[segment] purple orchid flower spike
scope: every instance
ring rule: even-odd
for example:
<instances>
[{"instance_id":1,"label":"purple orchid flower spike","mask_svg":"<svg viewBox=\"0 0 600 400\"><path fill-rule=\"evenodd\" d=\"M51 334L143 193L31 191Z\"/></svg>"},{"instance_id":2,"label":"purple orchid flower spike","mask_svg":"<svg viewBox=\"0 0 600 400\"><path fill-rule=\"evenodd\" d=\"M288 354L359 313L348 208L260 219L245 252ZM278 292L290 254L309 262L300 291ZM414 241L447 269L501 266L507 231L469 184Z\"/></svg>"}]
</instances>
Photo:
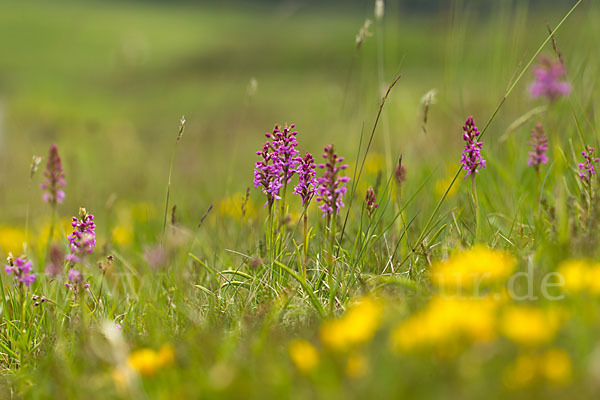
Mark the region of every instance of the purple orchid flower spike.
<instances>
[{"instance_id":1,"label":"purple orchid flower spike","mask_svg":"<svg viewBox=\"0 0 600 400\"><path fill-rule=\"evenodd\" d=\"M335 153L333 145L327 145L324 150L323 158L327 159L327 163L318 165L320 168L325 170L323 176L317 179L319 187L318 190L317 202L324 203L319 207L323 212L323 216L329 217L333 215L337 215L344 204L342 200L347 191L346 183L351 179L348 177L338 175L347 168L347 164L340 164L344 159Z\"/></svg>"},{"instance_id":2,"label":"purple orchid flower spike","mask_svg":"<svg viewBox=\"0 0 600 400\"><path fill-rule=\"evenodd\" d=\"M462 155L461 164L462 162L463 167L467 172L466 176L473 175L479 172L479 169L486 167L486 163L481 154L481 150L483 143L477 140L480 133L476 125L472 116L470 116L465 122L463 129L463 139L466 143Z\"/></svg>"}]
</instances>

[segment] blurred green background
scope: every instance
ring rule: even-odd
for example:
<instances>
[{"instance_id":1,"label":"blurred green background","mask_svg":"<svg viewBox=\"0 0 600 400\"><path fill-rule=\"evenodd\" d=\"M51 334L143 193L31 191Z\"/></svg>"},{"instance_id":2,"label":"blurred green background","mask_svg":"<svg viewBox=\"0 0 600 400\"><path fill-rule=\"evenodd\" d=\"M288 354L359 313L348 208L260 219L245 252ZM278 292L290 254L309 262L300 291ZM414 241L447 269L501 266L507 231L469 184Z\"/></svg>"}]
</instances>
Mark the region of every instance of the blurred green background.
<instances>
[{"instance_id":1,"label":"blurred green background","mask_svg":"<svg viewBox=\"0 0 600 400\"><path fill-rule=\"evenodd\" d=\"M528 59L547 35L546 20L555 25L574 2L480 1L386 1L384 21L370 26L371 35L356 52L355 37L366 18L373 20L374 1L339 2L281 1L249 2L161 2L65 1L0 2L0 214L5 221L23 222L29 197L34 216L48 212L41 199L39 174L28 193L29 165L32 155L46 155L51 142L59 144L67 176L67 200L60 213L72 216L81 205L101 215L108 198L115 194L120 201L150 202L160 208L164 201L169 164L181 114L189 121L175 160L171 204L176 204L184 221L197 221L209 204L251 186L254 155L275 123L296 123L301 150L320 154L323 145L334 142L340 153L353 162L363 124L369 132L378 108L382 89L400 72L404 75L389 100L374 146L375 153L403 154L407 168L445 171L445 164L458 161L461 147L459 129L466 116L473 114L482 126L495 107L520 63ZM557 36L575 91L584 108L598 86L600 14L597 2L587 0ZM520 85L491 128L496 140L516 117L537 105L527 96L528 77ZM438 90L437 102L430 110L427 135L422 130L421 96L433 88ZM257 203L263 204L259 193L253 190ZM391 141L386 147L385 131Z\"/></svg>"}]
</instances>

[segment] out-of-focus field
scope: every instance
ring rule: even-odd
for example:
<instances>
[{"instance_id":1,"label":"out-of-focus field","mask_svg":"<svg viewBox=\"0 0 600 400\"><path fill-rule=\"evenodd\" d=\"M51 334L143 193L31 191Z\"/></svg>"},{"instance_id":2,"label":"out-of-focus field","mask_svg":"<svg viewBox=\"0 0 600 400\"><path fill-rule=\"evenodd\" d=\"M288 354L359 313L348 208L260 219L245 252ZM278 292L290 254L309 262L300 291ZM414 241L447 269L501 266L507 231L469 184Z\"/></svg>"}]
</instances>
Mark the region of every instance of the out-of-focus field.
<instances>
[{"instance_id":1,"label":"out-of-focus field","mask_svg":"<svg viewBox=\"0 0 600 400\"><path fill-rule=\"evenodd\" d=\"M252 164L265 132L276 123L294 122L299 130L305 149L318 154L323 145L332 141L347 158L355 153L363 123L368 130L374 120L381 93L377 48L379 39L383 47L383 76L386 86L399 71L404 75L390 99L373 149L384 155L384 129L389 132L391 154L403 153L406 164L434 170L455 159L461 146L453 125L468 113L487 119L520 63L528 58L547 33L544 18L555 23L563 9L531 9L523 2L496 2L492 14L478 15L477 10L454 12L452 7L433 15L411 15L401 12L393 1L386 8L385 32L368 38L354 56L354 38L366 17L373 19L371 4L362 9L340 6L269 7L241 4L218 7L186 4L57 1L0 3L0 194L0 216L16 221L24 217L28 185L16 184L27 177L31 155L44 155L52 142L58 143L65 162L69 193L65 209L75 210L83 203L100 214L111 193L123 200L145 201L159 205L163 202L169 162L180 116L185 114L188 125L175 161L172 196L183 218L198 219L208 204L232 192L244 192L252 183ZM587 98L597 85L600 28L598 9L591 1L566 24L558 39L577 92ZM532 107L526 96L526 78L491 129L509 124L502 116ZM438 89L438 103L430 111L427 136L421 130L420 98L432 88ZM32 188L34 215L41 206L37 187ZM253 78L257 83L256 92L247 91Z\"/></svg>"}]
</instances>

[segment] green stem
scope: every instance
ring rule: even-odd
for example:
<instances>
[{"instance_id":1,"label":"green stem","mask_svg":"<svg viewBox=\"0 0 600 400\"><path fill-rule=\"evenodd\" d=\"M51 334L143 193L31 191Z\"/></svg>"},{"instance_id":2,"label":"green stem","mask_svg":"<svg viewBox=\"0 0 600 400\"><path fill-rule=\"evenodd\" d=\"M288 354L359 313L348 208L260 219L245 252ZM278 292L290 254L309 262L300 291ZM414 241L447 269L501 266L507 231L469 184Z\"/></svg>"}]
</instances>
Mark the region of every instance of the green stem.
<instances>
[{"instance_id":1,"label":"green stem","mask_svg":"<svg viewBox=\"0 0 600 400\"><path fill-rule=\"evenodd\" d=\"M56 203L52 204L51 219L49 233L46 248L46 250L44 254L44 264L47 256L48 256L51 244L54 236L54 232L56 220Z\"/></svg>"},{"instance_id":2,"label":"green stem","mask_svg":"<svg viewBox=\"0 0 600 400\"><path fill-rule=\"evenodd\" d=\"M303 252L302 275L305 281L307 277L308 250L308 223L307 208L309 207L306 207L304 213L303 221L304 225L304 241Z\"/></svg>"},{"instance_id":3,"label":"green stem","mask_svg":"<svg viewBox=\"0 0 600 400\"><path fill-rule=\"evenodd\" d=\"M333 278L334 269L335 261L334 254L336 231L336 211L335 209L331 217L330 234L328 272L329 299L330 313L332 316L334 311L335 294Z\"/></svg>"},{"instance_id":4,"label":"green stem","mask_svg":"<svg viewBox=\"0 0 600 400\"><path fill-rule=\"evenodd\" d=\"M273 228L273 204L271 201L269 204L268 231L266 240L267 244L267 249L269 256L271 264L270 276L270 280L274 279L273 278L274 261Z\"/></svg>"},{"instance_id":5,"label":"green stem","mask_svg":"<svg viewBox=\"0 0 600 400\"><path fill-rule=\"evenodd\" d=\"M475 210L475 241L476 243L480 241L480 207L479 205L476 184L475 175L473 174L471 179L472 193Z\"/></svg>"},{"instance_id":6,"label":"green stem","mask_svg":"<svg viewBox=\"0 0 600 400\"><path fill-rule=\"evenodd\" d=\"M284 221L285 215L285 204L287 187L287 183L284 183L281 199L280 217L279 221L279 225L283 228L285 225Z\"/></svg>"},{"instance_id":7,"label":"green stem","mask_svg":"<svg viewBox=\"0 0 600 400\"><path fill-rule=\"evenodd\" d=\"M30 179L28 184L27 205L26 211L25 232L25 253L26 257L29 257L29 220L30 208L31 192L32 180Z\"/></svg>"}]
</instances>

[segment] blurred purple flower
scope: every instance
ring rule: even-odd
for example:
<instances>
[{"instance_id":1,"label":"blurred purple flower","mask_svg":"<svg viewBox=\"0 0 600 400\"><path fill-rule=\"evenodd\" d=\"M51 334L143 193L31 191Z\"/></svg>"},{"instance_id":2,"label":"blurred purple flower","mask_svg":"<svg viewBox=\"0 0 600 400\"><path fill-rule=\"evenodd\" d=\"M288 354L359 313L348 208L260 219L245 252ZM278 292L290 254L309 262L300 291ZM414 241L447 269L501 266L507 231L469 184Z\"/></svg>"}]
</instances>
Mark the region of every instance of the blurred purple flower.
<instances>
[{"instance_id":1,"label":"blurred purple flower","mask_svg":"<svg viewBox=\"0 0 600 400\"><path fill-rule=\"evenodd\" d=\"M529 153L529 158L528 165L533 167L538 172L541 164L546 164L548 160L546 153L548 147L547 138L542 126L540 123L536 124L534 129L531 130L531 141L527 143L533 147L533 151Z\"/></svg>"},{"instance_id":2,"label":"blurred purple flower","mask_svg":"<svg viewBox=\"0 0 600 400\"><path fill-rule=\"evenodd\" d=\"M5 267L5 272L9 275L14 275L14 279L24 284L28 287L35 281L36 275L32 271L32 262L28 260L25 256L21 256L15 259L10 252Z\"/></svg>"},{"instance_id":3,"label":"blurred purple flower","mask_svg":"<svg viewBox=\"0 0 600 400\"><path fill-rule=\"evenodd\" d=\"M463 139L466 143L462 155L461 164L462 162L463 167L467 172L466 177L472 174L478 173L479 167L484 168L486 167L486 162L483 158L480 151L483 143L476 140L480 133L471 115L465 122L463 128Z\"/></svg>"},{"instance_id":4,"label":"blurred purple flower","mask_svg":"<svg viewBox=\"0 0 600 400\"><path fill-rule=\"evenodd\" d=\"M594 164L598 163L600 160L600 158L594 158L593 156L594 148L588 145L582 153L585 159L584 163L578 163L579 173L579 177L586 183L591 184L592 176L596 174L595 168Z\"/></svg>"},{"instance_id":5,"label":"blurred purple flower","mask_svg":"<svg viewBox=\"0 0 600 400\"><path fill-rule=\"evenodd\" d=\"M571 85L567 82L560 80L568 74L565 66L558 60L553 61L548 56L541 56L539 64L532 70L535 76L535 80L530 87L530 93L533 98L537 98L543 96L547 97L550 101L554 101L561 96L567 96L571 91Z\"/></svg>"},{"instance_id":6,"label":"blurred purple flower","mask_svg":"<svg viewBox=\"0 0 600 400\"><path fill-rule=\"evenodd\" d=\"M50 261L45 268L45 273L51 277L56 277L61 274L65 257L63 249L59 246L55 245L51 245L49 253Z\"/></svg>"},{"instance_id":7,"label":"blurred purple flower","mask_svg":"<svg viewBox=\"0 0 600 400\"><path fill-rule=\"evenodd\" d=\"M168 265L168 255L163 246L158 246L150 247L146 247L143 253L143 258L148 264L151 268L156 269Z\"/></svg>"},{"instance_id":8,"label":"blurred purple flower","mask_svg":"<svg viewBox=\"0 0 600 400\"><path fill-rule=\"evenodd\" d=\"M316 179L319 186L318 191L317 202L324 202L319 208L323 211L323 216L337 215L339 211L344 205L342 199L347 191L345 184L349 181L349 177L339 176L340 172L347 168L346 164L337 165L343 161L343 157L339 157L334 151L333 145L329 145L325 147L323 157L327 159L326 164L320 164L319 168L325 169L324 175Z\"/></svg>"},{"instance_id":9,"label":"blurred purple flower","mask_svg":"<svg viewBox=\"0 0 600 400\"><path fill-rule=\"evenodd\" d=\"M394 177L398 185L402 185L402 183L406 181L406 169L404 165L400 163L398 163L395 168Z\"/></svg>"},{"instance_id":10,"label":"blurred purple flower","mask_svg":"<svg viewBox=\"0 0 600 400\"><path fill-rule=\"evenodd\" d=\"M78 269L71 268L68 272L68 282L65 283L65 286L69 288L72 292L78 293L81 288L87 289L91 285L84 283L84 279L82 274Z\"/></svg>"},{"instance_id":11,"label":"blurred purple flower","mask_svg":"<svg viewBox=\"0 0 600 400\"><path fill-rule=\"evenodd\" d=\"M379 204L376 201L376 196L373 187L369 186L366 192L365 200L367 213L370 218L377 208Z\"/></svg>"},{"instance_id":12,"label":"blurred purple flower","mask_svg":"<svg viewBox=\"0 0 600 400\"><path fill-rule=\"evenodd\" d=\"M46 166L46 171L44 171L45 180L40 186L45 192L43 196L43 200L51 204L51 205L62 204L65 198L65 193L61 188L66 187L65 177L60 156L58 152L58 148L56 144L52 144L49 151L48 160Z\"/></svg>"},{"instance_id":13,"label":"blurred purple flower","mask_svg":"<svg viewBox=\"0 0 600 400\"><path fill-rule=\"evenodd\" d=\"M299 177L299 183L295 186L294 193L301 197L303 207L307 207L311 200L315 192L317 184L316 173L316 166L312 154L307 152L303 158L298 157L299 166L297 170Z\"/></svg>"},{"instance_id":14,"label":"blurred purple flower","mask_svg":"<svg viewBox=\"0 0 600 400\"><path fill-rule=\"evenodd\" d=\"M73 265L78 262L82 261L83 257L88 254L91 254L96 245L96 238L94 218L92 214L87 213L85 209L81 208L79 213L80 217L73 217L72 221L73 233L67 237L70 245L70 253L64 257Z\"/></svg>"}]
</instances>

